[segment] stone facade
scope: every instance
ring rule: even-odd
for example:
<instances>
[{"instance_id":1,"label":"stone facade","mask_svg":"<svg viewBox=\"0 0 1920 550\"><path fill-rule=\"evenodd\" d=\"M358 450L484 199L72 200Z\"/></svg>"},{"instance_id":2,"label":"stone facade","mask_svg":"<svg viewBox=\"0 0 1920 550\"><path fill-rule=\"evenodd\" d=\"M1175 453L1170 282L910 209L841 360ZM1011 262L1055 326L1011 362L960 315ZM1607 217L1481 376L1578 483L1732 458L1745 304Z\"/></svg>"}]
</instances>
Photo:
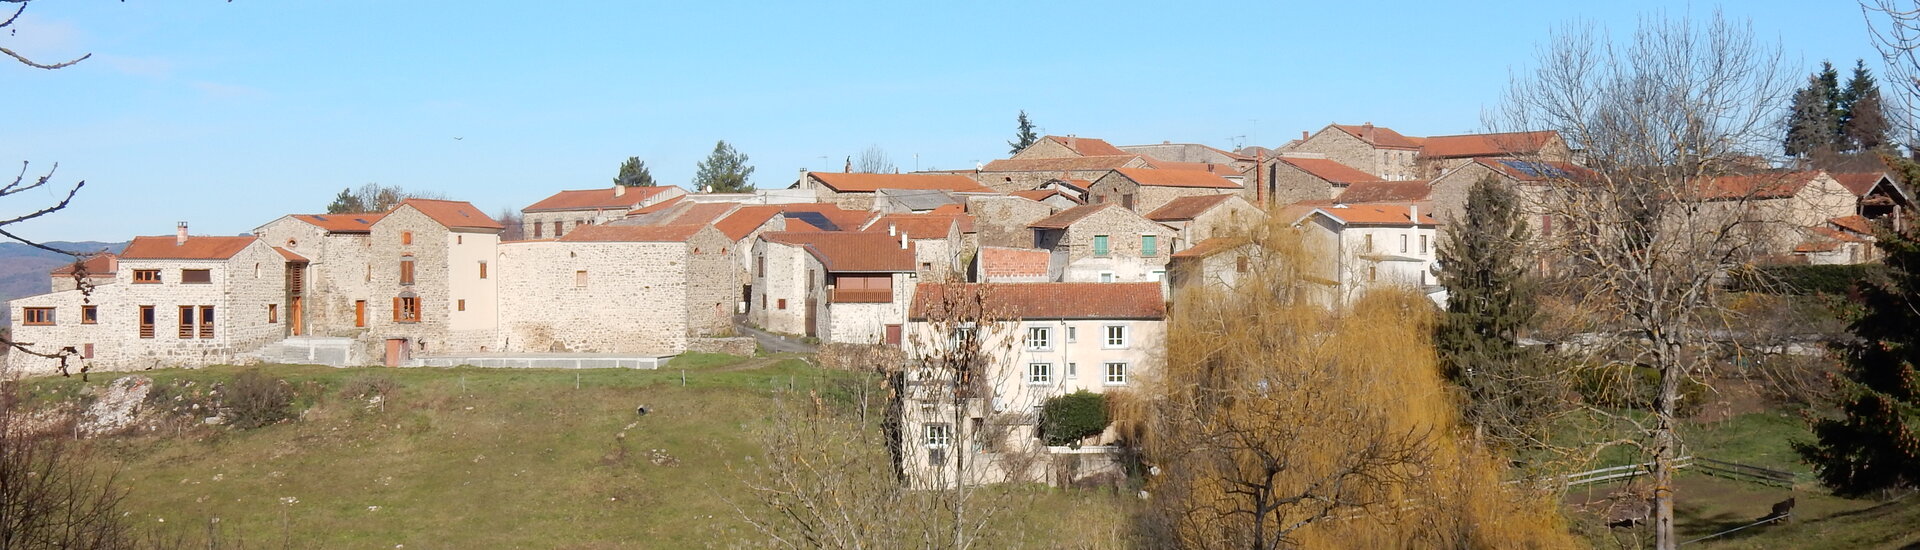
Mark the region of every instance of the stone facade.
<instances>
[{"instance_id":1,"label":"stone facade","mask_svg":"<svg viewBox=\"0 0 1920 550\"><path fill-rule=\"evenodd\" d=\"M1331 125L1287 149L1290 151L1318 153L1347 166L1378 176L1383 180L1395 181L1415 179L1419 174L1416 164L1419 149L1413 148L1377 147L1346 131Z\"/></svg>"},{"instance_id":2,"label":"stone facade","mask_svg":"<svg viewBox=\"0 0 1920 550\"><path fill-rule=\"evenodd\" d=\"M1431 291L1437 283L1433 270L1438 245L1435 225L1430 214L1416 214L1424 218L1423 223L1365 223L1354 221L1355 215L1330 207L1324 210L1335 212L1332 216L1319 212L1311 213L1297 224L1304 229L1304 241L1310 254L1328 259L1319 276L1336 284L1335 297L1343 303L1350 303L1369 290L1385 286L1400 286L1422 291ZM1405 206L1389 206L1389 210L1398 209L1404 218ZM1339 221L1336 216L1348 217L1348 222Z\"/></svg>"},{"instance_id":3,"label":"stone facade","mask_svg":"<svg viewBox=\"0 0 1920 550\"><path fill-rule=\"evenodd\" d=\"M684 241L644 242L604 241L536 241L501 245L499 282L500 316L504 321L502 350L510 352L573 352L674 354L687 350L691 339L727 333L738 288L734 281L707 275L729 269L733 262L725 251L732 242L713 228L702 228Z\"/></svg>"},{"instance_id":4,"label":"stone facade","mask_svg":"<svg viewBox=\"0 0 1920 550\"><path fill-rule=\"evenodd\" d=\"M1034 229L1034 247L1049 250L1053 256L1050 269L1052 280L1066 282L1131 282L1162 281L1169 256L1180 246L1175 230L1122 208L1108 206L1075 222L1065 229ZM1107 249L1105 254L1096 254L1096 239L1105 236ZM1147 236L1154 237L1154 250L1150 255L1143 252Z\"/></svg>"},{"instance_id":5,"label":"stone facade","mask_svg":"<svg viewBox=\"0 0 1920 550\"><path fill-rule=\"evenodd\" d=\"M822 342L853 344L876 344L885 342L888 325L900 325L905 317L905 309L911 302L913 286L920 278L916 268L905 266L894 272L833 273L804 246L763 239L754 244L756 263L747 316L748 322L771 332L820 338ZM891 300L884 302L842 301L836 294L841 276L886 276L891 286ZM915 262L923 264L942 260L955 243L949 239L920 239L909 242L915 250Z\"/></svg>"},{"instance_id":6,"label":"stone facade","mask_svg":"<svg viewBox=\"0 0 1920 550\"><path fill-rule=\"evenodd\" d=\"M368 271L363 277L365 297L352 297L353 301L366 300L364 319L369 330L359 336L365 342L403 340L410 354L467 353L500 349L497 315L491 304L473 307L498 295L492 274L481 280L479 262L496 257L499 230L452 229L410 205L403 204L372 225L365 254ZM410 298L417 300L417 320L406 318L398 312ZM402 279L407 263L413 264L411 282Z\"/></svg>"},{"instance_id":7,"label":"stone facade","mask_svg":"<svg viewBox=\"0 0 1920 550\"><path fill-rule=\"evenodd\" d=\"M1178 243L1182 249L1210 238L1245 235L1256 226L1264 222L1266 218L1265 212L1251 203L1236 196L1221 203L1207 210L1190 220L1164 222L1177 231Z\"/></svg>"},{"instance_id":8,"label":"stone facade","mask_svg":"<svg viewBox=\"0 0 1920 550\"><path fill-rule=\"evenodd\" d=\"M974 215L980 246L991 246L1024 248L1033 245L1032 232L1026 228L1028 224L1056 213L1058 209L1046 204L1014 196L972 197L968 203L968 211Z\"/></svg>"}]
</instances>

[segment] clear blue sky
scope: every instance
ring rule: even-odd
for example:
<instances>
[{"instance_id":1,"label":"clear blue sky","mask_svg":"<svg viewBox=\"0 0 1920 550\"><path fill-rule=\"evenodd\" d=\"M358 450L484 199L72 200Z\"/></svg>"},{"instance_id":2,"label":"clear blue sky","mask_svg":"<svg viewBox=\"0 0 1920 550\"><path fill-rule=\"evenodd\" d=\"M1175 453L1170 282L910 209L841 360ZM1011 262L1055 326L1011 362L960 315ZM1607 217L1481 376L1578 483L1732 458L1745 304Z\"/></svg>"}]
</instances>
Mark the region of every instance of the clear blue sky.
<instances>
[{"instance_id":1,"label":"clear blue sky","mask_svg":"<svg viewBox=\"0 0 1920 550\"><path fill-rule=\"evenodd\" d=\"M845 157L878 144L903 168L963 168L1006 155L1016 112L1024 108L1045 132L1103 138L1118 144L1173 142L1275 145L1331 122L1374 122L1414 136L1477 131L1482 109L1497 103L1510 71L1528 63L1552 26L1583 17L1627 33L1642 13L1710 15L1714 5L1662 2L1504 2L1465 7L1452 2L1015 3L903 2L824 6L808 2L570 2L208 1L126 2L40 0L0 43L46 62L91 52L93 58L65 70L46 71L0 62L0 166L31 159L34 174L58 161L60 182L89 182L71 210L18 229L42 240L112 240L171 232L174 221L190 221L195 234L238 234L283 214L319 212L341 188L373 182L441 192L491 212L524 206L556 190L608 186L622 158L640 156L661 182L686 186L698 161L722 138L750 156L758 186L785 187L802 167L838 171ZM1862 57L1879 70L1860 11L1851 0L1782 0L1729 3L1726 14L1751 21L1759 36L1780 42L1793 69L1810 71L1824 58L1845 66ZM0 215L10 216L54 197L30 192L0 202Z\"/></svg>"}]
</instances>

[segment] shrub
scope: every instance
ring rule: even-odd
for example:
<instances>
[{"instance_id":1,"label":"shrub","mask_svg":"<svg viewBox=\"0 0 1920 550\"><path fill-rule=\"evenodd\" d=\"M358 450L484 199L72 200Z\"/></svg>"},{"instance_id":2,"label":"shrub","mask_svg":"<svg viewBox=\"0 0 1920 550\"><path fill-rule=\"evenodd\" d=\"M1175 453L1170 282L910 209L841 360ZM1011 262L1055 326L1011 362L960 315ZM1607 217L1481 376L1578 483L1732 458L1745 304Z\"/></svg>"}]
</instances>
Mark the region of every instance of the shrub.
<instances>
[{"instance_id":1,"label":"shrub","mask_svg":"<svg viewBox=\"0 0 1920 550\"><path fill-rule=\"evenodd\" d=\"M398 387L397 383L389 376L377 374L365 374L346 380L342 385L338 395L342 398L359 400L379 397L383 399L391 396Z\"/></svg>"},{"instance_id":2,"label":"shrub","mask_svg":"<svg viewBox=\"0 0 1920 550\"><path fill-rule=\"evenodd\" d=\"M229 409L231 426L241 429L250 429L275 423L292 417L291 407L293 396L291 388L282 380L268 376L257 370L248 370L240 374L227 386L225 403Z\"/></svg>"},{"instance_id":3,"label":"shrub","mask_svg":"<svg viewBox=\"0 0 1920 550\"><path fill-rule=\"evenodd\" d=\"M1587 402L1598 406L1644 410L1650 411L1659 391L1660 380L1658 370L1651 367L1617 363L1604 366L1578 369L1576 389ZM1675 413L1682 418L1697 413L1703 403L1707 388L1696 379L1682 379Z\"/></svg>"},{"instance_id":4,"label":"shrub","mask_svg":"<svg viewBox=\"0 0 1920 550\"><path fill-rule=\"evenodd\" d=\"M1078 445L1079 440L1097 435L1104 431L1109 422L1104 396L1081 390L1074 393L1050 398L1043 405L1040 421L1041 434L1049 445Z\"/></svg>"},{"instance_id":5,"label":"shrub","mask_svg":"<svg viewBox=\"0 0 1920 550\"><path fill-rule=\"evenodd\" d=\"M1857 265L1785 265L1752 267L1734 271L1729 278L1727 286L1734 291L1763 292L1800 295L1820 294L1841 295L1848 294L1859 284L1886 280L1887 275L1886 266L1879 264L1861 264Z\"/></svg>"}]
</instances>

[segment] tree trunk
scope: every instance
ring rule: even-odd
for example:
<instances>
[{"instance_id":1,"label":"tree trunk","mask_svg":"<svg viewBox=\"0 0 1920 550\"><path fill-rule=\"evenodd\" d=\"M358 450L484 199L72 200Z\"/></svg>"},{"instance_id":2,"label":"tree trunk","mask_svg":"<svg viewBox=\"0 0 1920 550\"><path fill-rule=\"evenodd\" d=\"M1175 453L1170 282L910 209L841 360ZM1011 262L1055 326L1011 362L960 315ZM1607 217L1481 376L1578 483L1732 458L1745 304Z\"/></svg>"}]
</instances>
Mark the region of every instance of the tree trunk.
<instances>
[{"instance_id":1,"label":"tree trunk","mask_svg":"<svg viewBox=\"0 0 1920 550\"><path fill-rule=\"evenodd\" d=\"M1656 550L1676 550L1678 545L1674 529L1673 485L1674 462L1678 454L1678 439L1675 432L1675 415L1680 383L1685 374L1682 363L1677 355L1678 344L1663 341L1659 346L1660 352L1655 356L1661 376L1660 386L1655 405L1656 425L1654 432L1654 501L1653 506Z\"/></svg>"}]
</instances>

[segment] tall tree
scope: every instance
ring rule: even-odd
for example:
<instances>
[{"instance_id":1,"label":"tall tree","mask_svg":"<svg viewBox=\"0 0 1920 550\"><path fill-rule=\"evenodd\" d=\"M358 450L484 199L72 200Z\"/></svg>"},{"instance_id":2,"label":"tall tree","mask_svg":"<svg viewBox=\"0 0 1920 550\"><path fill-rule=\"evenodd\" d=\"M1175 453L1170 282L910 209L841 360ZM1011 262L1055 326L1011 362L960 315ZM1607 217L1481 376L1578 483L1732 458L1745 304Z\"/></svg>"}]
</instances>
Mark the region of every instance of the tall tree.
<instances>
[{"instance_id":1,"label":"tall tree","mask_svg":"<svg viewBox=\"0 0 1920 550\"><path fill-rule=\"evenodd\" d=\"M709 156L698 164L693 185L697 191L716 193L729 193L752 192L754 188L749 179L755 168L747 164L749 156L738 152L727 142L720 140Z\"/></svg>"},{"instance_id":2,"label":"tall tree","mask_svg":"<svg viewBox=\"0 0 1920 550\"><path fill-rule=\"evenodd\" d=\"M892 163L886 151L877 145L871 145L862 151L857 160L852 163L854 172L875 174L894 173L899 171L896 165Z\"/></svg>"},{"instance_id":3,"label":"tall tree","mask_svg":"<svg viewBox=\"0 0 1920 550\"><path fill-rule=\"evenodd\" d=\"M329 214L386 212L408 199L412 198L445 200L444 194L425 191L412 191L396 185L383 185L375 183L367 183L356 189L344 189L327 208Z\"/></svg>"},{"instance_id":4,"label":"tall tree","mask_svg":"<svg viewBox=\"0 0 1920 550\"><path fill-rule=\"evenodd\" d=\"M630 157L621 164L617 175L612 182L616 185L631 187L651 187L657 185L643 161L636 157Z\"/></svg>"},{"instance_id":5,"label":"tall tree","mask_svg":"<svg viewBox=\"0 0 1920 550\"><path fill-rule=\"evenodd\" d=\"M1522 219L1519 197L1491 174L1471 186L1464 212L1440 243L1437 259L1446 268L1439 273L1439 282L1448 288L1447 310L1435 326L1434 342L1442 372L1465 390L1464 415L1482 436L1508 447L1527 445L1536 423L1556 407L1549 377L1540 367L1545 363L1517 343L1522 331L1530 326L1535 315L1534 286L1523 258L1529 231Z\"/></svg>"},{"instance_id":6,"label":"tall tree","mask_svg":"<svg viewBox=\"0 0 1920 550\"><path fill-rule=\"evenodd\" d=\"M362 213L368 210L351 188L343 188L326 210L327 214Z\"/></svg>"},{"instance_id":7,"label":"tall tree","mask_svg":"<svg viewBox=\"0 0 1920 550\"><path fill-rule=\"evenodd\" d=\"M1856 65L1842 93L1843 113L1840 119L1842 137L1849 151L1872 152L1882 149L1888 144L1889 122L1877 81L1861 60L1857 60Z\"/></svg>"},{"instance_id":8,"label":"tall tree","mask_svg":"<svg viewBox=\"0 0 1920 550\"><path fill-rule=\"evenodd\" d=\"M1815 466L1822 481L1840 493L1859 495L1884 490L1920 487L1920 334L1912 329L1920 324L1920 242L1920 235L1910 232L1883 235L1877 244L1884 253L1890 276L1887 282L1864 285L1860 292L1865 312L1849 328L1859 339L1844 346L1845 368L1839 418L1820 418L1812 427L1817 440L1795 445L1805 459Z\"/></svg>"},{"instance_id":9,"label":"tall tree","mask_svg":"<svg viewBox=\"0 0 1920 550\"><path fill-rule=\"evenodd\" d=\"M1010 148L1010 154L1017 154L1037 141L1039 136L1034 132L1035 127L1025 112L1021 110L1017 118L1018 125L1016 139L1008 142Z\"/></svg>"},{"instance_id":10,"label":"tall tree","mask_svg":"<svg viewBox=\"0 0 1920 550\"><path fill-rule=\"evenodd\" d=\"M1784 152L1789 156L1805 157L1834 152L1840 148L1836 137L1840 135L1840 125L1835 111L1830 105L1830 100L1836 93L1819 73L1809 77L1807 86L1797 91L1792 97L1787 122L1787 133L1784 143Z\"/></svg>"}]
</instances>

